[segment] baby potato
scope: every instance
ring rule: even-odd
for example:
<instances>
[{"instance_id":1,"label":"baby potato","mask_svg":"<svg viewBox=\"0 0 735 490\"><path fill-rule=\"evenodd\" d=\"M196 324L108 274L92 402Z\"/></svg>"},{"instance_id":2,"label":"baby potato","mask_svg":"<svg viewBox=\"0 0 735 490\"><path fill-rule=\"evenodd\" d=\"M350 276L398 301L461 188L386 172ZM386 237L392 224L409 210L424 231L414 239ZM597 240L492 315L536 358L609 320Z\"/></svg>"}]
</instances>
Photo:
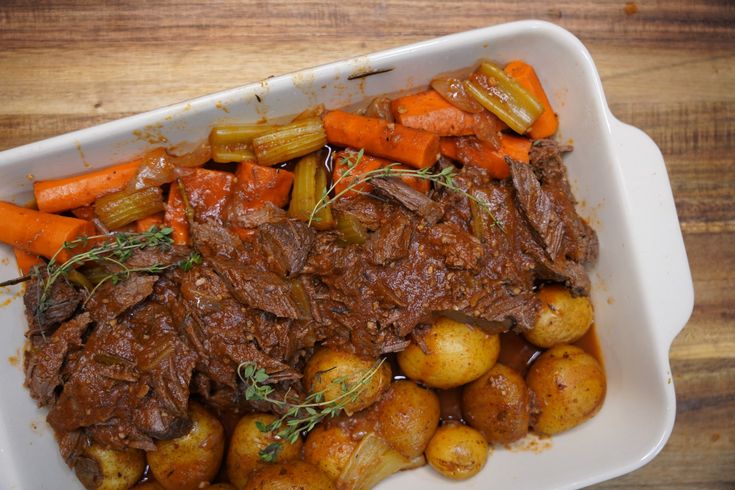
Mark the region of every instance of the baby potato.
<instances>
[{"instance_id":1,"label":"baby potato","mask_svg":"<svg viewBox=\"0 0 735 490\"><path fill-rule=\"evenodd\" d=\"M239 489L244 488L251 473L254 469L269 464L261 459L259 452L271 444L277 442L282 446L275 459L274 462L283 462L297 459L300 455L303 442L300 438L293 444L285 440L276 439L271 432L261 432L257 426L257 422L267 425L271 423L276 419L275 415L263 413L254 413L242 417L237 424L232 435L226 459L226 472L231 483Z\"/></svg>"},{"instance_id":2,"label":"baby potato","mask_svg":"<svg viewBox=\"0 0 735 490\"><path fill-rule=\"evenodd\" d=\"M336 490L335 484L327 476L314 466L301 460L296 460L287 462L266 465L253 472L243 490Z\"/></svg>"},{"instance_id":3,"label":"baby potato","mask_svg":"<svg viewBox=\"0 0 735 490\"><path fill-rule=\"evenodd\" d=\"M489 334L478 328L446 318L441 318L433 324L424 336L424 342L429 354L425 354L417 344L412 343L403 351L398 354L397 359L401 370L410 378L423 383L430 387L446 389L463 385L476 379L489 370L497 360L500 348L499 336Z\"/></svg>"},{"instance_id":4,"label":"baby potato","mask_svg":"<svg viewBox=\"0 0 735 490\"><path fill-rule=\"evenodd\" d=\"M560 285L553 284L545 286L539 291L538 296L541 304L541 308L533 329L527 331L523 334L527 340L538 347L549 348L559 344L572 343L580 339L592 325L594 318L593 308L589 298L585 296L572 297L569 290Z\"/></svg>"},{"instance_id":5,"label":"baby potato","mask_svg":"<svg viewBox=\"0 0 735 490\"><path fill-rule=\"evenodd\" d=\"M200 405L196 403L189 403L189 413L192 423L192 429L185 435L175 439L156 442L157 450L148 452L147 458L150 469L157 482L167 490L193 490L210 481L216 476L222 461L225 440L223 427L219 420Z\"/></svg>"},{"instance_id":6,"label":"baby potato","mask_svg":"<svg viewBox=\"0 0 735 490\"><path fill-rule=\"evenodd\" d=\"M85 448L75 464L75 473L85 488L97 490L126 490L134 485L142 476L145 469L145 452L138 449L118 450L105 448L94 442L91 446Z\"/></svg>"},{"instance_id":7,"label":"baby potato","mask_svg":"<svg viewBox=\"0 0 735 490\"><path fill-rule=\"evenodd\" d=\"M344 395L345 389L349 390L375 366L375 360L365 359L353 354L328 348L320 348L308 361L304 371L304 385L310 393L324 391L324 401L332 401ZM384 362L378 370L363 387L361 392L355 401L351 400L344 405L344 411L349 415L365 408L376 402L391 382L391 370L388 364Z\"/></svg>"},{"instance_id":8,"label":"baby potato","mask_svg":"<svg viewBox=\"0 0 735 490\"><path fill-rule=\"evenodd\" d=\"M323 425L317 426L307 437L303 450L304 461L315 466L333 480L337 479L348 462L359 442L353 439L348 431L339 425L334 424L327 428Z\"/></svg>"},{"instance_id":9,"label":"baby potato","mask_svg":"<svg viewBox=\"0 0 735 490\"><path fill-rule=\"evenodd\" d=\"M456 480L463 480L474 476L485 466L489 452L488 444L482 434L476 430L457 422L449 422L438 429L432 438L426 450L426 457L429 464L437 471L444 476Z\"/></svg>"},{"instance_id":10,"label":"baby potato","mask_svg":"<svg viewBox=\"0 0 735 490\"><path fill-rule=\"evenodd\" d=\"M440 414L440 406L438 397L433 391L419 387L414 381L402 380L392 384L377 407L380 430L380 435L396 450L410 459L420 456L425 450L428 443L438 426Z\"/></svg>"},{"instance_id":11,"label":"baby potato","mask_svg":"<svg viewBox=\"0 0 735 490\"><path fill-rule=\"evenodd\" d=\"M478 379L465 386L462 392L462 415L469 425L481 432L489 443L495 443L506 444L517 440L527 435L529 423L530 401L529 392L523 377L514 370L498 363L486 373Z\"/></svg>"},{"instance_id":12,"label":"baby potato","mask_svg":"<svg viewBox=\"0 0 735 490\"><path fill-rule=\"evenodd\" d=\"M595 415L601 407L606 394L606 380L604 372L597 360L578 347L562 344L545 351L531 366L526 378L527 384L534 394L539 413L532 421L531 425L535 431L544 434L553 435L575 427Z\"/></svg>"}]
</instances>

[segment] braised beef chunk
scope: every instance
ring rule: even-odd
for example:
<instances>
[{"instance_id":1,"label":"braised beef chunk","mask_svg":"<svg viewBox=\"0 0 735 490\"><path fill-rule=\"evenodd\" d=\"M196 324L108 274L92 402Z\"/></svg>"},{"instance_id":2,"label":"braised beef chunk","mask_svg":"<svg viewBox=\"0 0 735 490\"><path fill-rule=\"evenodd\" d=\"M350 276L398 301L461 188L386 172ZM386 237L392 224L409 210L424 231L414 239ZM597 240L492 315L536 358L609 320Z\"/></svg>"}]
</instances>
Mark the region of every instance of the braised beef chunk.
<instances>
[{"instance_id":1,"label":"braised beef chunk","mask_svg":"<svg viewBox=\"0 0 735 490\"><path fill-rule=\"evenodd\" d=\"M105 282L87 302L86 309L91 315L92 320L99 322L112 320L133 306L141 302L152 293L154 285L159 276L135 274L117 284L110 281Z\"/></svg>"},{"instance_id":2,"label":"braised beef chunk","mask_svg":"<svg viewBox=\"0 0 735 490\"><path fill-rule=\"evenodd\" d=\"M412 224L408 218L402 213L395 213L395 218L389 222L385 222L375 231L367 242L366 247L370 253L369 260L376 265L386 265L394 261L407 257L412 231Z\"/></svg>"},{"instance_id":3,"label":"braised beef chunk","mask_svg":"<svg viewBox=\"0 0 735 490\"><path fill-rule=\"evenodd\" d=\"M191 428L186 409L192 397L221 410L271 410L272 405L246 400L238 371L243 364L253 363L267 371L278 394L300 393L303 364L321 344L373 356L402 350L439 316L448 316L493 332L531 329L540 307L535 288L547 281L562 282L576 294L587 294L591 285L584 266L597 258L596 233L577 214L557 143L537 140L532 148L530 165L510 161L511 179L495 180L482 168L468 166L454 171L453 189L437 188L426 196L394 178L373 180L375 193L336 200L335 209L353 214L367 229L368 238L363 244L345 244L336 231L316 231L304 222L289 219L283 210L270 205L255 213L230 206L226 222L231 226L251 229L247 235L214 221L191 223L191 247L173 246L134 251L125 267L169 266L154 275L135 273L116 283L108 280L88 298L64 279L55 282L40 310L41 277L30 281L25 297L31 344L26 360L26 383L38 404L49 407L48 421L55 430L65 459L70 465L86 463L78 455L92 441L108 447L154 449L154 440L177 438ZM202 255L202 264L186 270L178 266L193 250Z\"/></svg>"},{"instance_id":4,"label":"braised beef chunk","mask_svg":"<svg viewBox=\"0 0 735 490\"><path fill-rule=\"evenodd\" d=\"M82 336L92 321L90 314L85 312L61 325L40 349L30 351L26 357L26 383L34 399L42 406L51 402L55 389L62 384L61 369L70 350L79 349L82 345Z\"/></svg>"},{"instance_id":5,"label":"braised beef chunk","mask_svg":"<svg viewBox=\"0 0 735 490\"><path fill-rule=\"evenodd\" d=\"M271 270L282 276L296 275L301 272L315 239L315 232L305 222L289 219L276 223L266 223L258 228L259 236L258 242L267 257Z\"/></svg>"},{"instance_id":6,"label":"braised beef chunk","mask_svg":"<svg viewBox=\"0 0 735 490\"><path fill-rule=\"evenodd\" d=\"M24 296L24 305L29 327L28 336L40 333L48 333L61 323L71 318L83 299L82 293L75 289L65 278L55 281L46 293L46 298L42 297L46 273L41 269L42 273L38 276L33 277L27 284Z\"/></svg>"},{"instance_id":7,"label":"braised beef chunk","mask_svg":"<svg viewBox=\"0 0 735 490\"><path fill-rule=\"evenodd\" d=\"M547 192L543 190L531 167L526 164L514 161L508 157L507 162L511 169L512 179L519 205L540 243L543 247L549 259L553 261L557 259L561 248L564 235L564 224L558 215Z\"/></svg>"},{"instance_id":8,"label":"braised beef chunk","mask_svg":"<svg viewBox=\"0 0 735 490\"><path fill-rule=\"evenodd\" d=\"M429 224L433 224L437 222L441 219L443 212L441 205L424 194L412 188L399 179L395 178L379 178L372 180L373 186L381 193L396 200L408 209L416 213L425 219Z\"/></svg>"},{"instance_id":9,"label":"braised beef chunk","mask_svg":"<svg viewBox=\"0 0 735 490\"><path fill-rule=\"evenodd\" d=\"M548 194L557 214L564 225L564 242L563 246L566 257L570 260L583 264L593 263L598 257L599 246L597 236L593 229L577 214L575 209L576 201L571 191L562 157L562 151L570 148L562 147L552 140L539 140L534 142L530 152L530 162L540 179L542 187Z\"/></svg>"}]
</instances>

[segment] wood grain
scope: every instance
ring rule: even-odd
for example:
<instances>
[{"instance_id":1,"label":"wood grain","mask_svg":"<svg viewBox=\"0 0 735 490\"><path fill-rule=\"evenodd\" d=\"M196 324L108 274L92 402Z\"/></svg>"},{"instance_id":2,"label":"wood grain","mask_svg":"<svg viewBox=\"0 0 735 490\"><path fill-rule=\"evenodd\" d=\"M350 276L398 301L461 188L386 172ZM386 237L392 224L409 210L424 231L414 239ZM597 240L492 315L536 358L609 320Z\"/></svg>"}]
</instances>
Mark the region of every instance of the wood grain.
<instances>
[{"instance_id":1,"label":"wood grain","mask_svg":"<svg viewBox=\"0 0 735 490\"><path fill-rule=\"evenodd\" d=\"M694 278L696 302L691 320L670 350L678 401L677 421L669 443L652 463L626 476L602 484L599 488L732 488L735 483L735 244L735 1L637 1L637 13L625 13L625 1L555 1L527 0L522 2L464 1L438 3L426 0L340 2L334 1L168 2L38 1L6 0L0 3L0 150L263 78L316 64L468 29L527 17L553 21L572 31L587 45L599 69L612 111L621 119L643 129L653 137L664 152Z\"/></svg>"}]
</instances>

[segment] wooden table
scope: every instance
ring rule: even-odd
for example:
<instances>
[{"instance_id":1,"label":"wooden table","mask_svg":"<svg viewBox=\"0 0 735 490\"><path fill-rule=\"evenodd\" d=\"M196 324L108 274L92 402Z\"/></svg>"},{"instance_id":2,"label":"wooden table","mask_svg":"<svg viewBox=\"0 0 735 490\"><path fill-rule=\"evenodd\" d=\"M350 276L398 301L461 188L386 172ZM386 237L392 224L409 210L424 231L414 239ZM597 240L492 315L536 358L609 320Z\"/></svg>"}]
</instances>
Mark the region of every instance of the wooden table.
<instances>
[{"instance_id":1,"label":"wooden table","mask_svg":"<svg viewBox=\"0 0 735 490\"><path fill-rule=\"evenodd\" d=\"M598 66L612 111L621 119L645 130L656 140L665 155L695 283L696 303L691 320L670 350L678 401L677 422L668 445L652 463L631 474L604 484L600 487L731 488L735 483L735 216L735 3L728 1L688 2L684 0L628 3L617 1L548 2L540 0L513 2L364 1L352 3L347 1L161 2L44 1L4 0L0 3L0 150L237 85L317 64L463 30L524 18L538 18L555 22L575 33L589 48Z\"/></svg>"}]
</instances>

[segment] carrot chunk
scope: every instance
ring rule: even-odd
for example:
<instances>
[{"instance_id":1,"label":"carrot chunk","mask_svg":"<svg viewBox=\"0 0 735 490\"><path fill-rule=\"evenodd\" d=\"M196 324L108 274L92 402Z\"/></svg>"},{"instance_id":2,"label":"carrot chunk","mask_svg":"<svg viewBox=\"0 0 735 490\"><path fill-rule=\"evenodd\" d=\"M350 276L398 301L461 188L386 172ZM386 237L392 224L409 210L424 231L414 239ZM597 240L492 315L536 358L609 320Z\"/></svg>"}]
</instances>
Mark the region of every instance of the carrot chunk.
<instances>
[{"instance_id":1,"label":"carrot chunk","mask_svg":"<svg viewBox=\"0 0 735 490\"><path fill-rule=\"evenodd\" d=\"M327 113L324 118L324 124L328 142L339 146L363 149L371 155L384 158L403 163L415 168L425 168L434 164L439 154L439 136L419 129L409 128L400 124L390 123L382 119L372 118L337 110Z\"/></svg>"},{"instance_id":2,"label":"carrot chunk","mask_svg":"<svg viewBox=\"0 0 735 490\"><path fill-rule=\"evenodd\" d=\"M521 86L527 90L542 103L544 109L542 113L532 125L528 133L531 138L536 139L547 138L553 135L558 130L558 119L538 78L532 66L520 60L516 60L509 63L505 66L504 71L516 80Z\"/></svg>"},{"instance_id":3,"label":"carrot chunk","mask_svg":"<svg viewBox=\"0 0 735 490\"><path fill-rule=\"evenodd\" d=\"M443 136L460 136L474 134L475 119L473 114L465 112L451 104L434 90L428 90L423 92L396 98L391 103L391 110L396 121L405 126L430 132Z\"/></svg>"},{"instance_id":4,"label":"carrot chunk","mask_svg":"<svg viewBox=\"0 0 735 490\"><path fill-rule=\"evenodd\" d=\"M0 228L0 242L7 243L28 253L50 258L54 256L63 246L65 242L69 242L83 236L90 236L95 234L95 226L90 222L85 220L36 211L31 209L21 207L5 202L0 202L0 214L3 218ZM57 257L58 262L63 262L79 250L62 250Z\"/></svg>"}]
</instances>

